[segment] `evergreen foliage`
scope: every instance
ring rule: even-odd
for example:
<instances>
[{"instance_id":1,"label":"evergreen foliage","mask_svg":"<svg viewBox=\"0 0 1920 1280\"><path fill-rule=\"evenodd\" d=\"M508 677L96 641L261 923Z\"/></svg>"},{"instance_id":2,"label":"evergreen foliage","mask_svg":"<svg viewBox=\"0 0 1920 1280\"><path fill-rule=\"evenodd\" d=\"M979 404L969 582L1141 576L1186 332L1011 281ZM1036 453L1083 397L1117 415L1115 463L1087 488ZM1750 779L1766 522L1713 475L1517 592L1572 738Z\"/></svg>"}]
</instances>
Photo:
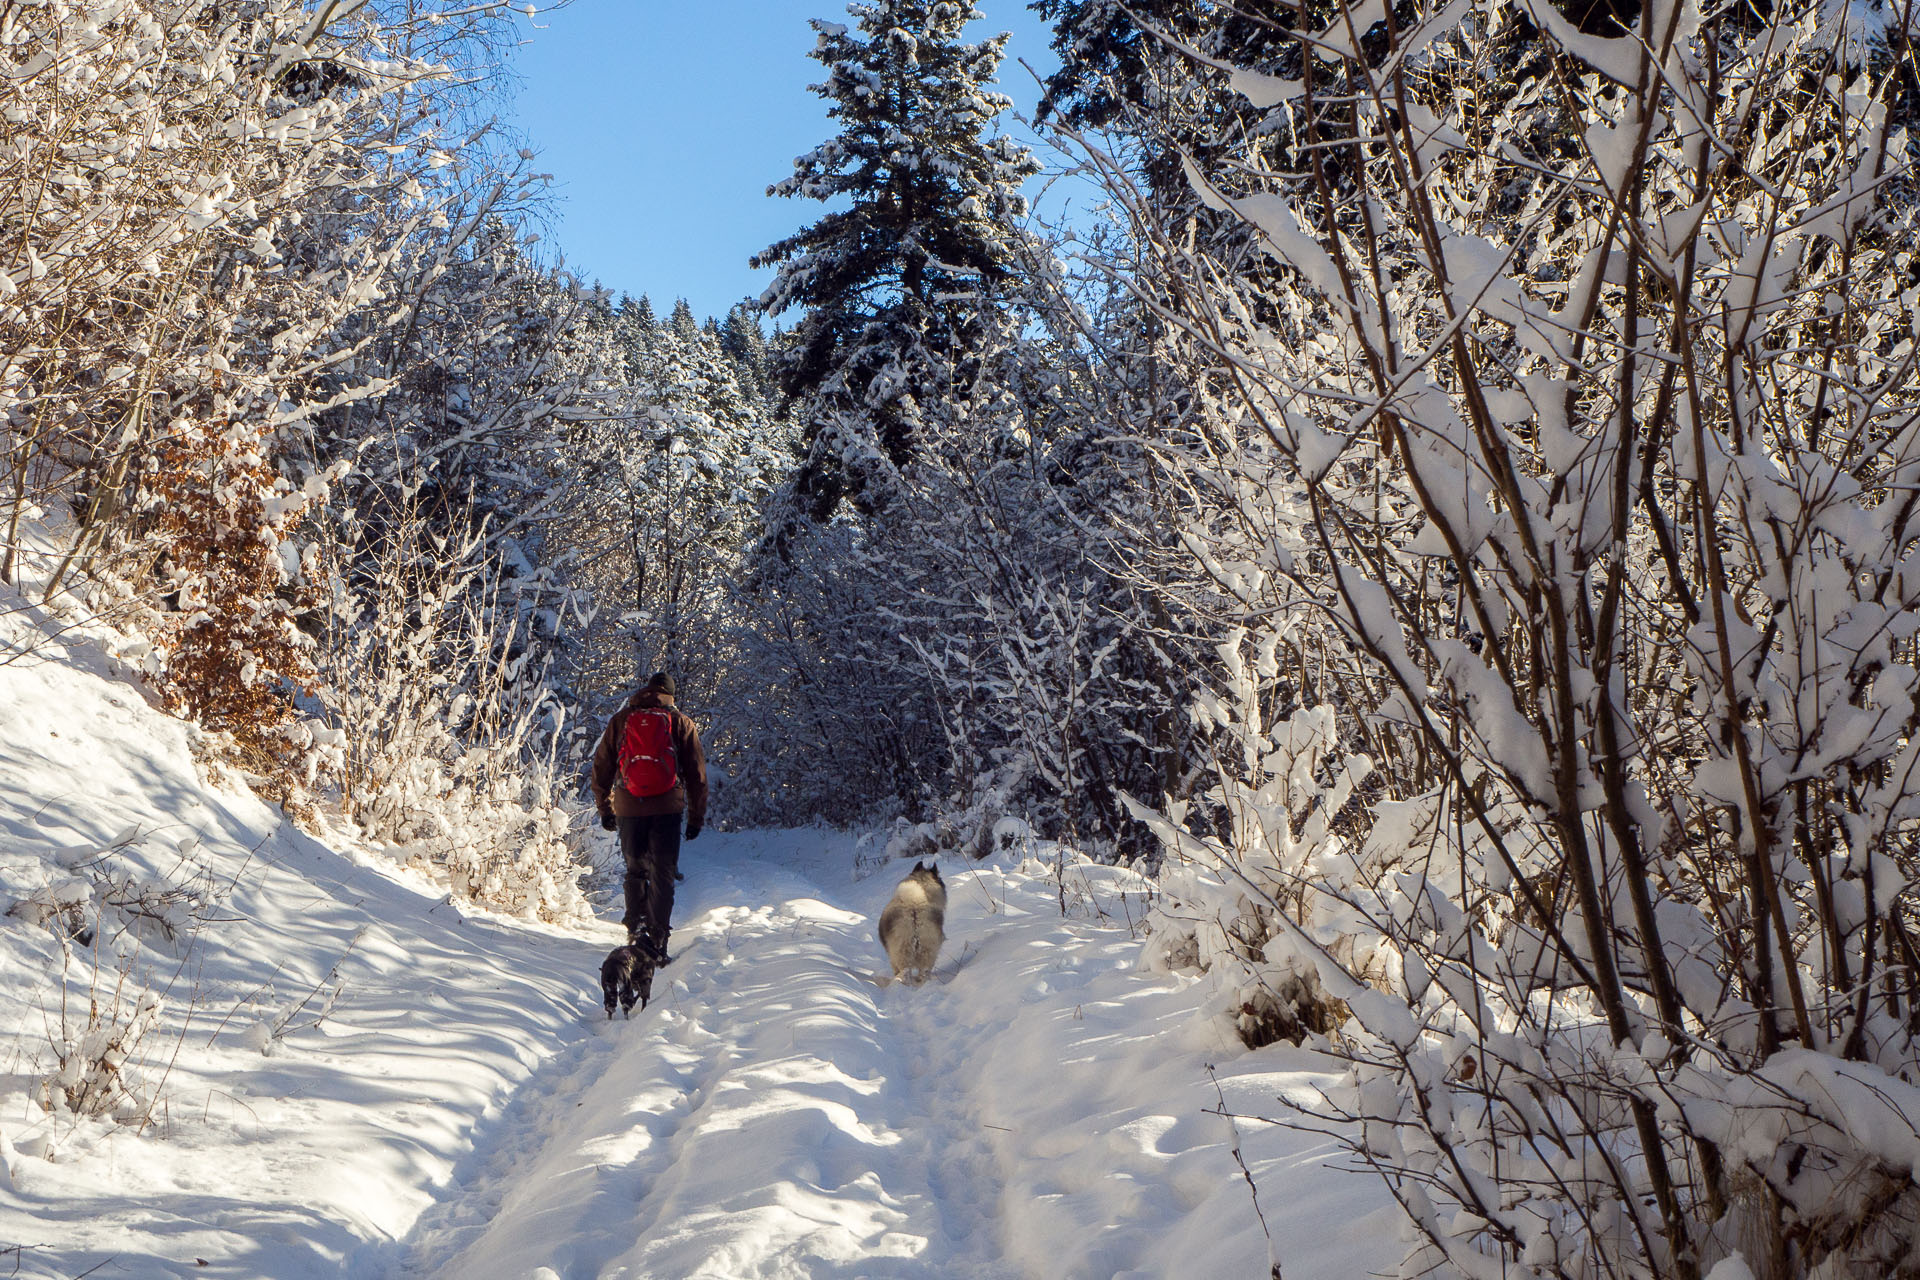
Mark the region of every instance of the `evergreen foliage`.
<instances>
[{"instance_id":1,"label":"evergreen foliage","mask_svg":"<svg viewBox=\"0 0 1920 1280\"><path fill-rule=\"evenodd\" d=\"M1034 0L1029 7L1053 26L1052 47L1061 65L1046 78L1038 114L1044 119L1051 115L1072 126L1102 129L1122 122L1132 112L1153 106L1171 77L1184 82L1192 73L1178 51L1154 33L1189 40L1201 33L1216 7L1193 0L1147 0L1129 5L1116 0Z\"/></svg>"},{"instance_id":2,"label":"evergreen foliage","mask_svg":"<svg viewBox=\"0 0 1920 1280\"><path fill-rule=\"evenodd\" d=\"M760 327L757 310L747 301L731 307L717 334L720 348L734 364L739 377L757 399L766 400L770 390L770 347Z\"/></svg>"},{"instance_id":3,"label":"evergreen foliage","mask_svg":"<svg viewBox=\"0 0 1920 1280\"><path fill-rule=\"evenodd\" d=\"M670 314L668 323L678 336L685 340L693 340L698 336L700 327L699 323L694 316L689 302L684 298L678 298Z\"/></svg>"},{"instance_id":4,"label":"evergreen foliage","mask_svg":"<svg viewBox=\"0 0 1920 1280\"><path fill-rule=\"evenodd\" d=\"M817 519L829 514L847 491L866 494L867 456L876 451L897 466L911 455L920 403L941 394L943 371L963 361L975 340L979 305L1006 282L1013 265L1025 201L1018 187L1039 168L1025 148L987 131L1010 101L987 88L1002 57L1005 35L967 44L960 31L978 15L974 0L872 0L849 6L855 27L817 20L814 56L828 72L812 89L827 101L841 132L795 161L794 172L768 193L848 204L754 256L754 265L780 268L759 302L768 315L805 309L775 365L775 381L789 400L806 398L810 452L796 486Z\"/></svg>"},{"instance_id":5,"label":"evergreen foliage","mask_svg":"<svg viewBox=\"0 0 1920 1280\"><path fill-rule=\"evenodd\" d=\"M1217 232L1232 232L1232 221L1220 219L1193 197L1182 168L1182 157L1204 160L1227 153L1261 117L1240 94L1230 91L1223 69L1296 72L1298 15L1324 6L1317 0L1303 4L1256 0L1230 6L1206 0L1034 0L1030 7L1054 25L1053 46L1061 65L1046 78L1037 116L1070 131L1091 131L1124 148L1123 159L1141 175L1157 213L1181 208Z\"/></svg>"}]
</instances>

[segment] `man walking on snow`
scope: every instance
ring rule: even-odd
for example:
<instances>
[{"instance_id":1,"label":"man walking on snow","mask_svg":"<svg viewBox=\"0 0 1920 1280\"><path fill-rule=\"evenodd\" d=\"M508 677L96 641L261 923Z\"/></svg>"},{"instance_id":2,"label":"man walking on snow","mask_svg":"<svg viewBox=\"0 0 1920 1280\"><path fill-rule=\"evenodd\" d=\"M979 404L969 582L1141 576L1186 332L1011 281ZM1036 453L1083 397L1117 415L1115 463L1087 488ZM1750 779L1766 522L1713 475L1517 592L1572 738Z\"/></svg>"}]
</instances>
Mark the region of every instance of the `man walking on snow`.
<instances>
[{"instance_id":1,"label":"man walking on snow","mask_svg":"<svg viewBox=\"0 0 1920 1280\"><path fill-rule=\"evenodd\" d=\"M618 831L625 864L625 924L630 941L660 966L668 962L667 948L683 813L686 817L685 839L696 839L702 830L709 795L705 763L696 725L675 707L676 684L670 674L656 673L610 720L594 753L591 784L603 827Z\"/></svg>"}]
</instances>

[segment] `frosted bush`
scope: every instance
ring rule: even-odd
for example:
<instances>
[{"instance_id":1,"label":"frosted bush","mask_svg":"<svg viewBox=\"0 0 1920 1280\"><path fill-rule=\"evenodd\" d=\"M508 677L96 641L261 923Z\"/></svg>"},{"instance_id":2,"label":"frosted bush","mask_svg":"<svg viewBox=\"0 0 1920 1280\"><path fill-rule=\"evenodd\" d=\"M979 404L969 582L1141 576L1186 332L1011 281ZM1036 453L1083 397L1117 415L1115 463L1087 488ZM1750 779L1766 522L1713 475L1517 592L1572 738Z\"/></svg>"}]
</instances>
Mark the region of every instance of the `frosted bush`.
<instances>
[{"instance_id":1,"label":"frosted bush","mask_svg":"<svg viewBox=\"0 0 1920 1280\"><path fill-rule=\"evenodd\" d=\"M1308 975L1345 1014L1329 1043L1351 1066L1330 1104L1415 1228L1405 1276L1878 1278L1919 1274L1913 1134L1920 1132L1920 770L1916 735L1920 421L1914 246L1913 46L1897 22L1870 48L1827 25L1814 2L1721 10L1684 0L1625 11L1626 34L1590 35L1545 0L1383 8L1336 4L1229 81L1257 112L1243 143L1184 170L1207 225L1237 228L1199 249L1191 226L1142 228L1177 311L1174 344L1196 380L1195 430L1163 452L1191 513L1181 534L1234 641L1198 714L1224 729L1219 786L1203 807L1164 806L1155 828L1170 852L1203 868L1169 877L1180 917L1156 937L1161 957L1227 968L1226 987L1274 994ZM1314 758L1268 730L1249 693L1331 718Z\"/></svg>"},{"instance_id":2,"label":"frosted bush","mask_svg":"<svg viewBox=\"0 0 1920 1280\"><path fill-rule=\"evenodd\" d=\"M194 856L198 837L163 840L134 826L106 845L87 844L54 851L43 863L44 882L25 889L6 914L91 947L97 940L108 946L119 946L124 938L181 952L205 926L217 920L221 894L208 866Z\"/></svg>"},{"instance_id":3,"label":"frosted bush","mask_svg":"<svg viewBox=\"0 0 1920 1280\"><path fill-rule=\"evenodd\" d=\"M1188 805L1173 805L1164 813L1134 806L1167 850L1159 874L1159 898L1147 919L1146 964L1153 969L1198 969L1207 974L1206 1014L1225 1018L1250 1046L1330 1031L1345 1014L1320 986L1311 954L1314 945L1350 959L1362 973L1376 970L1377 932L1365 918L1344 905L1342 895L1360 892L1369 859L1340 818L1374 770L1370 757L1342 746L1332 707L1301 708L1270 725L1265 718L1277 670L1273 635L1260 644L1237 632L1218 646L1228 695L1202 695L1193 712L1201 737L1213 736L1220 761L1215 785L1198 803L1221 815L1221 834L1201 837L1188 830Z\"/></svg>"},{"instance_id":4,"label":"frosted bush","mask_svg":"<svg viewBox=\"0 0 1920 1280\"><path fill-rule=\"evenodd\" d=\"M566 919L589 913L579 882L587 870L568 839L573 814L563 805L555 757L564 720L542 680L503 661L519 641L522 619L497 605L500 572L475 524L459 537L441 537L417 512L404 508L370 560L365 593L339 593L320 691L336 722L327 735L339 744L337 777L345 810L367 837L445 876L456 895L529 918Z\"/></svg>"},{"instance_id":5,"label":"frosted bush","mask_svg":"<svg viewBox=\"0 0 1920 1280\"><path fill-rule=\"evenodd\" d=\"M148 1055L147 1043L165 1008L159 995L140 988L125 968L102 971L96 958L84 992L70 990L68 981L75 959L63 943L62 987L58 1017L49 1027L53 1065L38 1081L36 1095L44 1110L79 1117L111 1116L128 1124L148 1118L155 1101L152 1082L145 1079L140 1069ZM77 1006L84 999L84 1012Z\"/></svg>"}]
</instances>

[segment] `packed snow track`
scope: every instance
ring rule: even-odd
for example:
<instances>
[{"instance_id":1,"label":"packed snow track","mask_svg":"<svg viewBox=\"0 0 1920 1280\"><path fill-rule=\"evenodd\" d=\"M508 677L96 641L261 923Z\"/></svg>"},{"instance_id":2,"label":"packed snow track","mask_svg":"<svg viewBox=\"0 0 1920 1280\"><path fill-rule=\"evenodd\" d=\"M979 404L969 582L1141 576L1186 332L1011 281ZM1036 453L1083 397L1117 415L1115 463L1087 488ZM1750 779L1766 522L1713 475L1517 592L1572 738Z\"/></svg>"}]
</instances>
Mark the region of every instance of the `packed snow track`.
<instances>
[{"instance_id":1,"label":"packed snow track","mask_svg":"<svg viewBox=\"0 0 1920 1280\"><path fill-rule=\"evenodd\" d=\"M824 832L713 834L686 848L673 964L656 979L653 1004L570 1048L522 1090L405 1242L390 1275L468 1280L611 1280L616 1277L1135 1277L1263 1274L1268 1251L1189 1027L1192 1011L1170 979L1135 972L1137 945L1117 922L1062 919L1051 879L1012 870L949 870L948 943L934 980L921 988L888 983L872 925L899 872L890 866L854 882L848 842ZM1360 1276L1387 1263L1365 1178L1310 1176L1333 1151L1326 1141L1264 1125L1248 1151L1284 1189L1266 1212L1289 1276ZM1274 1090L1309 1083L1268 1063L1265 1071L1225 1072L1230 1090L1271 1113ZM587 1008L598 950L569 948ZM1277 1237L1298 1223L1292 1246Z\"/></svg>"}]
</instances>

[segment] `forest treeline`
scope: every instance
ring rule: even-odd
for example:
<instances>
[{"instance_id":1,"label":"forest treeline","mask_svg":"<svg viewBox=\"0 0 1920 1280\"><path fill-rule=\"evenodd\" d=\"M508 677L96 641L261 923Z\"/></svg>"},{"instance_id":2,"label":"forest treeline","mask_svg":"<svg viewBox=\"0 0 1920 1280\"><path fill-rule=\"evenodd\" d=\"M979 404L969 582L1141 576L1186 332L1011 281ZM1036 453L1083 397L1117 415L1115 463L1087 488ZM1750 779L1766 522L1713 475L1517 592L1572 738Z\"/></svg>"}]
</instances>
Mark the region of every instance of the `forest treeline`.
<instances>
[{"instance_id":1,"label":"forest treeline","mask_svg":"<svg viewBox=\"0 0 1920 1280\"><path fill-rule=\"evenodd\" d=\"M1738 1278L1920 1276L1919 748L1920 430L1912 17L1901 4L1371 0L1037 0L1061 60L1037 113L1057 171L1100 192L1098 210L1051 227L1025 204L1041 164L1003 131L1002 37L967 38L976 0L863 0L812 26L832 135L771 181L798 229L755 255L774 283L719 320L607 293L541 262L534 157L489 121L513 17L504 7L256 0L56 0L0 7L0 399L7 452L0 557L11 609L116 621L156 690L295 814L320 803L484 902L556 918L581 909L580 763L604 714L649 671L668 668L712 735L716 822L892 824L897 847L975 857L1044 847L1155 872L1151 962L1203 974L1205 999L1250 1044L1309 1040L1347 1067L1323 1108L1407 1212L1406 1275Z\"/></svg>"}]
</instances>

